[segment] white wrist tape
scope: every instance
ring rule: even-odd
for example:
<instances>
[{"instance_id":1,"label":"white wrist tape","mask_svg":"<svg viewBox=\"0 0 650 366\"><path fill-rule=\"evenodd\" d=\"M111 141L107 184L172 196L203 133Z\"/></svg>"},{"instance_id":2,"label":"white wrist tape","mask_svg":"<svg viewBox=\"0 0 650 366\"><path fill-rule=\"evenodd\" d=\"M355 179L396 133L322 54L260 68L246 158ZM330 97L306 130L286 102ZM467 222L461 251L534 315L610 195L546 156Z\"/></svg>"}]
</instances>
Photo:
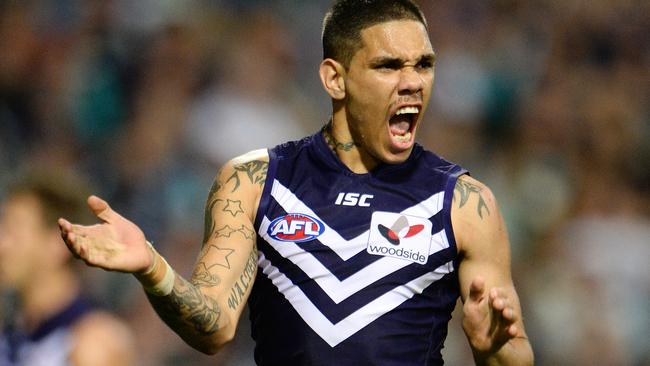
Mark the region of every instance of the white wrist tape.
<instances>
[{"instance_id":1,"label":"white wrist tape","mask_svg":"<svg viewBox=\"0 0 650 366\"><path fill-rule=\"evenodd\" d=\"M146 292L155 296L165 296L169 295L172 291L174 285L175 279L175 274L172 268L162 256L156 252L151 243L147 242L154 255L154 263L151 269L144 274L149 274L156 271L159 271L157 264L158 259L162 261L164 268L165 273L162 279L158 282L150 286L142 286Z\"/></svg>"}]
</instances>

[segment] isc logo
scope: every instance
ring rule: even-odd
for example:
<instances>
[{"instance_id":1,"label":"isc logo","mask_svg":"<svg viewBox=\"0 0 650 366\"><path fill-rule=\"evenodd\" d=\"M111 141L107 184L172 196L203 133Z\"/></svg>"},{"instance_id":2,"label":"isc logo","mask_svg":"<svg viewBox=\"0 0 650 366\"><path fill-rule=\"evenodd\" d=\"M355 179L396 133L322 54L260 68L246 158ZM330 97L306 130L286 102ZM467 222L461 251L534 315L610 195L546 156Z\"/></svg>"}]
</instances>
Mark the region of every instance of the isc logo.
<instances>
[{"instance_id":1,"label":"isc logo","mask_svg":"<svg viewBox=\"0 0 650 366\"><path fill-rule=\"evenodd\" d=\"M274 219L270 224L267 233L273 238L280 241L293 242L302 242L314 239L322 234L324 230L324 224L319 220L308 215L296 213L291 213Z\"/></svg>"},{"instance_id":2,"label":"isc logo","mask_svg":"<svg viewBox=\"0 0 650 366\"><path fill-rule=\"evenodd\" d=\"M335 202L335 205L351 206L370 207L368 200L372 199L375 196L368 194L352 193L348 193L340 192Z\"/></svg>"}]
</instances>

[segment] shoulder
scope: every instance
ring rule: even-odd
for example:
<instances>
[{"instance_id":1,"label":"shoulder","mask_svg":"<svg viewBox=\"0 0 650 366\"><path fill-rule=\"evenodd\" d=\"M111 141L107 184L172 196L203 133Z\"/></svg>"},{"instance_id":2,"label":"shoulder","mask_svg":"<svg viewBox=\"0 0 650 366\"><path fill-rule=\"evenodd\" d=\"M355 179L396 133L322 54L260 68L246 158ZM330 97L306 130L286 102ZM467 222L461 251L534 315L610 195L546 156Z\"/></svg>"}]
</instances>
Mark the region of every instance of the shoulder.
<instances>
[{"instance_id":1,"label":"shoulder","mask_svg":"<svg viewBox=\"0 0 650 366\"><path fill-rule=\"evenodd\" d=\"M259 150L254 150L233 158L225 164L223 168L227 169L243 171L249 171L253 172L264 171L268 165L269 159L269 154L267 149L257 149Z\"/></svg>"},{"instance_id":2,"label":"shoulder","mask_svg":"<svg viewBox=\"0 0 650 366\"><path fill-rule=\"evenodd\" d=\"M254 186L263 185L265 180L269 162L269 154L267 149L260 149L251 151L245 154L233 158L224 164L219 171L215 180L215 184L218 188L228 184L233 185L233 190L250 186Z\"/></svg>"},{"instance_id":3,"label":"shoulder","mask_svg":"<svg viewBox=\"0 0 650 366\"><path fill-rule=\"evenodd\" d=\"M476 179L466 174L462 174L457 180L454 189L453 203L457 206L460 213L468 214L472 212L481 219L491 215L491 212L496 209L496 199L492 191L488 186ZM467 205L470 203L474 203L474 205Z\"/></svg>"},{"instance_id":4,"label":"shoulder","mask_svg":"<svg viewBox=\"0 0 650 366\"><path fill-rule=\"evenodd\" d=\"M310 135L298 140L294 140L285 142L274 147L270 151L272 158L281 160L290 159L309 149L317 144L317 139L321 139L324 137L319 133L315 133L317 134Z\"/></svg>"},{"instance_id":5,"label":"shoulder","mask_svg":"<svg viewBox=\"0 0 650 366\"><path fill-rule=\"evenodd\" d=\"M209 193L206 208L206 227L211 226L207 223L212 222L212 208L219 202L226 202L235 204L249 214L250 218L257 210L257 206L265 185L269 163L269 154L267 149L259 149L247 153L234 158L229 161L222 166L217 173Z\"/></svg>"},{"instance_id":6,"label":"shoulder","mask_svg":"<svg viewBox=\"0 0 650 366\"><path fill-rule=\"evenodd\" d=\"M499 236L505 235L505 229L502 217L495 197L492 191L487 185L468 175L464 174L457 179L454 189L451 214L458 249L466 254L477 246L486 243L500 243Z\"/></svg>"},{"instance_id":7,"label":"shoulder","mask_svg":"<svg viewBox=\"0 0 650 366\"><path fill-rule=\"evenodd\" d=\"M248 163L258 161L263 161L268 162L269 158L268 149L256 149L258 150L253 150L241 155L231 159L229 163L236 165Z\"/></svg>"},{"instance_id":8,"label":"shoulder","mask_svg":"<svg viewBox=\"0 0 650 366\"><path fill-rule=\"evenodd\" d=\"M413 157L419 164L423 164L429 170L442 175L456 178L469 172L463 167L451 161L447 160L443 157L429 150L425 149L419 145L417 145L413 152Z\"/></svg>"},{"instance_id":9,"label":"shoulder","mask_svg":"<svg viewBox=\"0 0 650 366\"><path fill-rule=\"evenodd\" d=\"M73 365L84 365L88 364L99 365L130 365L134 364L135 351L134 346L134 338L131 329L123 320L108 312L96 310L83 315L74 325L71 329L73 338L73 346L70 357Z\"/></svg>"}]
</instances>

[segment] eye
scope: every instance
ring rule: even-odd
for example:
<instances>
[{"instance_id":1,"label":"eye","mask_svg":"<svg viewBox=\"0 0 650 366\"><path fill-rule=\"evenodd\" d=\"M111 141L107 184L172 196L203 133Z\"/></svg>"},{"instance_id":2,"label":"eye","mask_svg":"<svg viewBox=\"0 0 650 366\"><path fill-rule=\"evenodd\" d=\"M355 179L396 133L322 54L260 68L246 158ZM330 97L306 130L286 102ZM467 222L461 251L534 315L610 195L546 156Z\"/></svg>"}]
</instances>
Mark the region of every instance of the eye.
<instances>
[{"instance_id":1,"label":"eye","mask_svg":"<svg viewBox=\"0 0 650 366\"><path fill-rule=\"evenodd\" d=\"M376 64L373 68L379 70L398 70L402 67L402 63L398 60L387 60Z\"/></svg>"},{"instance_id":2,"label":"eye","mask_svg":"<svg viewBox=\"0 0 650 366\"><path fill-rule=\"evenodd\" d=\"M422 61L418 62L417 67L420 69L432 69L434 65L433 61L425 59L426 60L420 60Z\"/></svg>"}]
</instances>

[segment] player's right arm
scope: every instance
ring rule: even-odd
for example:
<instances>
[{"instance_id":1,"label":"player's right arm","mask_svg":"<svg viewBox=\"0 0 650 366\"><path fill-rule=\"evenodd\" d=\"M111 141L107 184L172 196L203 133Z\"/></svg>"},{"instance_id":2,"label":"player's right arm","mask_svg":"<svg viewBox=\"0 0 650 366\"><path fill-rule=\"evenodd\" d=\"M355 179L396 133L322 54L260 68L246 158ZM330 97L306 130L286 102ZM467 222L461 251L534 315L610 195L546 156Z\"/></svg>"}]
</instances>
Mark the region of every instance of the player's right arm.
<instances>
[{"instance_id":1,"label":"player's right arm","mask_svg":"<svg viewBox=\"0 0 650 366\"><path fill-rule=\"evenodd\" d=\"M234 335L238 320L249 295L256 275L257 267L256 235L253 225L268 166L268 156L265 151L252 153L232 160L223 167L217 175L207 201L205 211L205 227L203 244L190 279L186 279L171 270L158 253L149 249L142 231L134 224L110 209L107 203L94 196L89 199L89 206L101 220L101 224L90 226L74 225L63 219L59 220L63 238L71 251L90 265L110 270L134 273L146 289L160 289L159 283L172 281L163 294L149 291L147 295L154 309L165 322L190 345L204 353L214 353ZM165 274L170 270L171 277Z\"/></svg>"}]
</instances>

